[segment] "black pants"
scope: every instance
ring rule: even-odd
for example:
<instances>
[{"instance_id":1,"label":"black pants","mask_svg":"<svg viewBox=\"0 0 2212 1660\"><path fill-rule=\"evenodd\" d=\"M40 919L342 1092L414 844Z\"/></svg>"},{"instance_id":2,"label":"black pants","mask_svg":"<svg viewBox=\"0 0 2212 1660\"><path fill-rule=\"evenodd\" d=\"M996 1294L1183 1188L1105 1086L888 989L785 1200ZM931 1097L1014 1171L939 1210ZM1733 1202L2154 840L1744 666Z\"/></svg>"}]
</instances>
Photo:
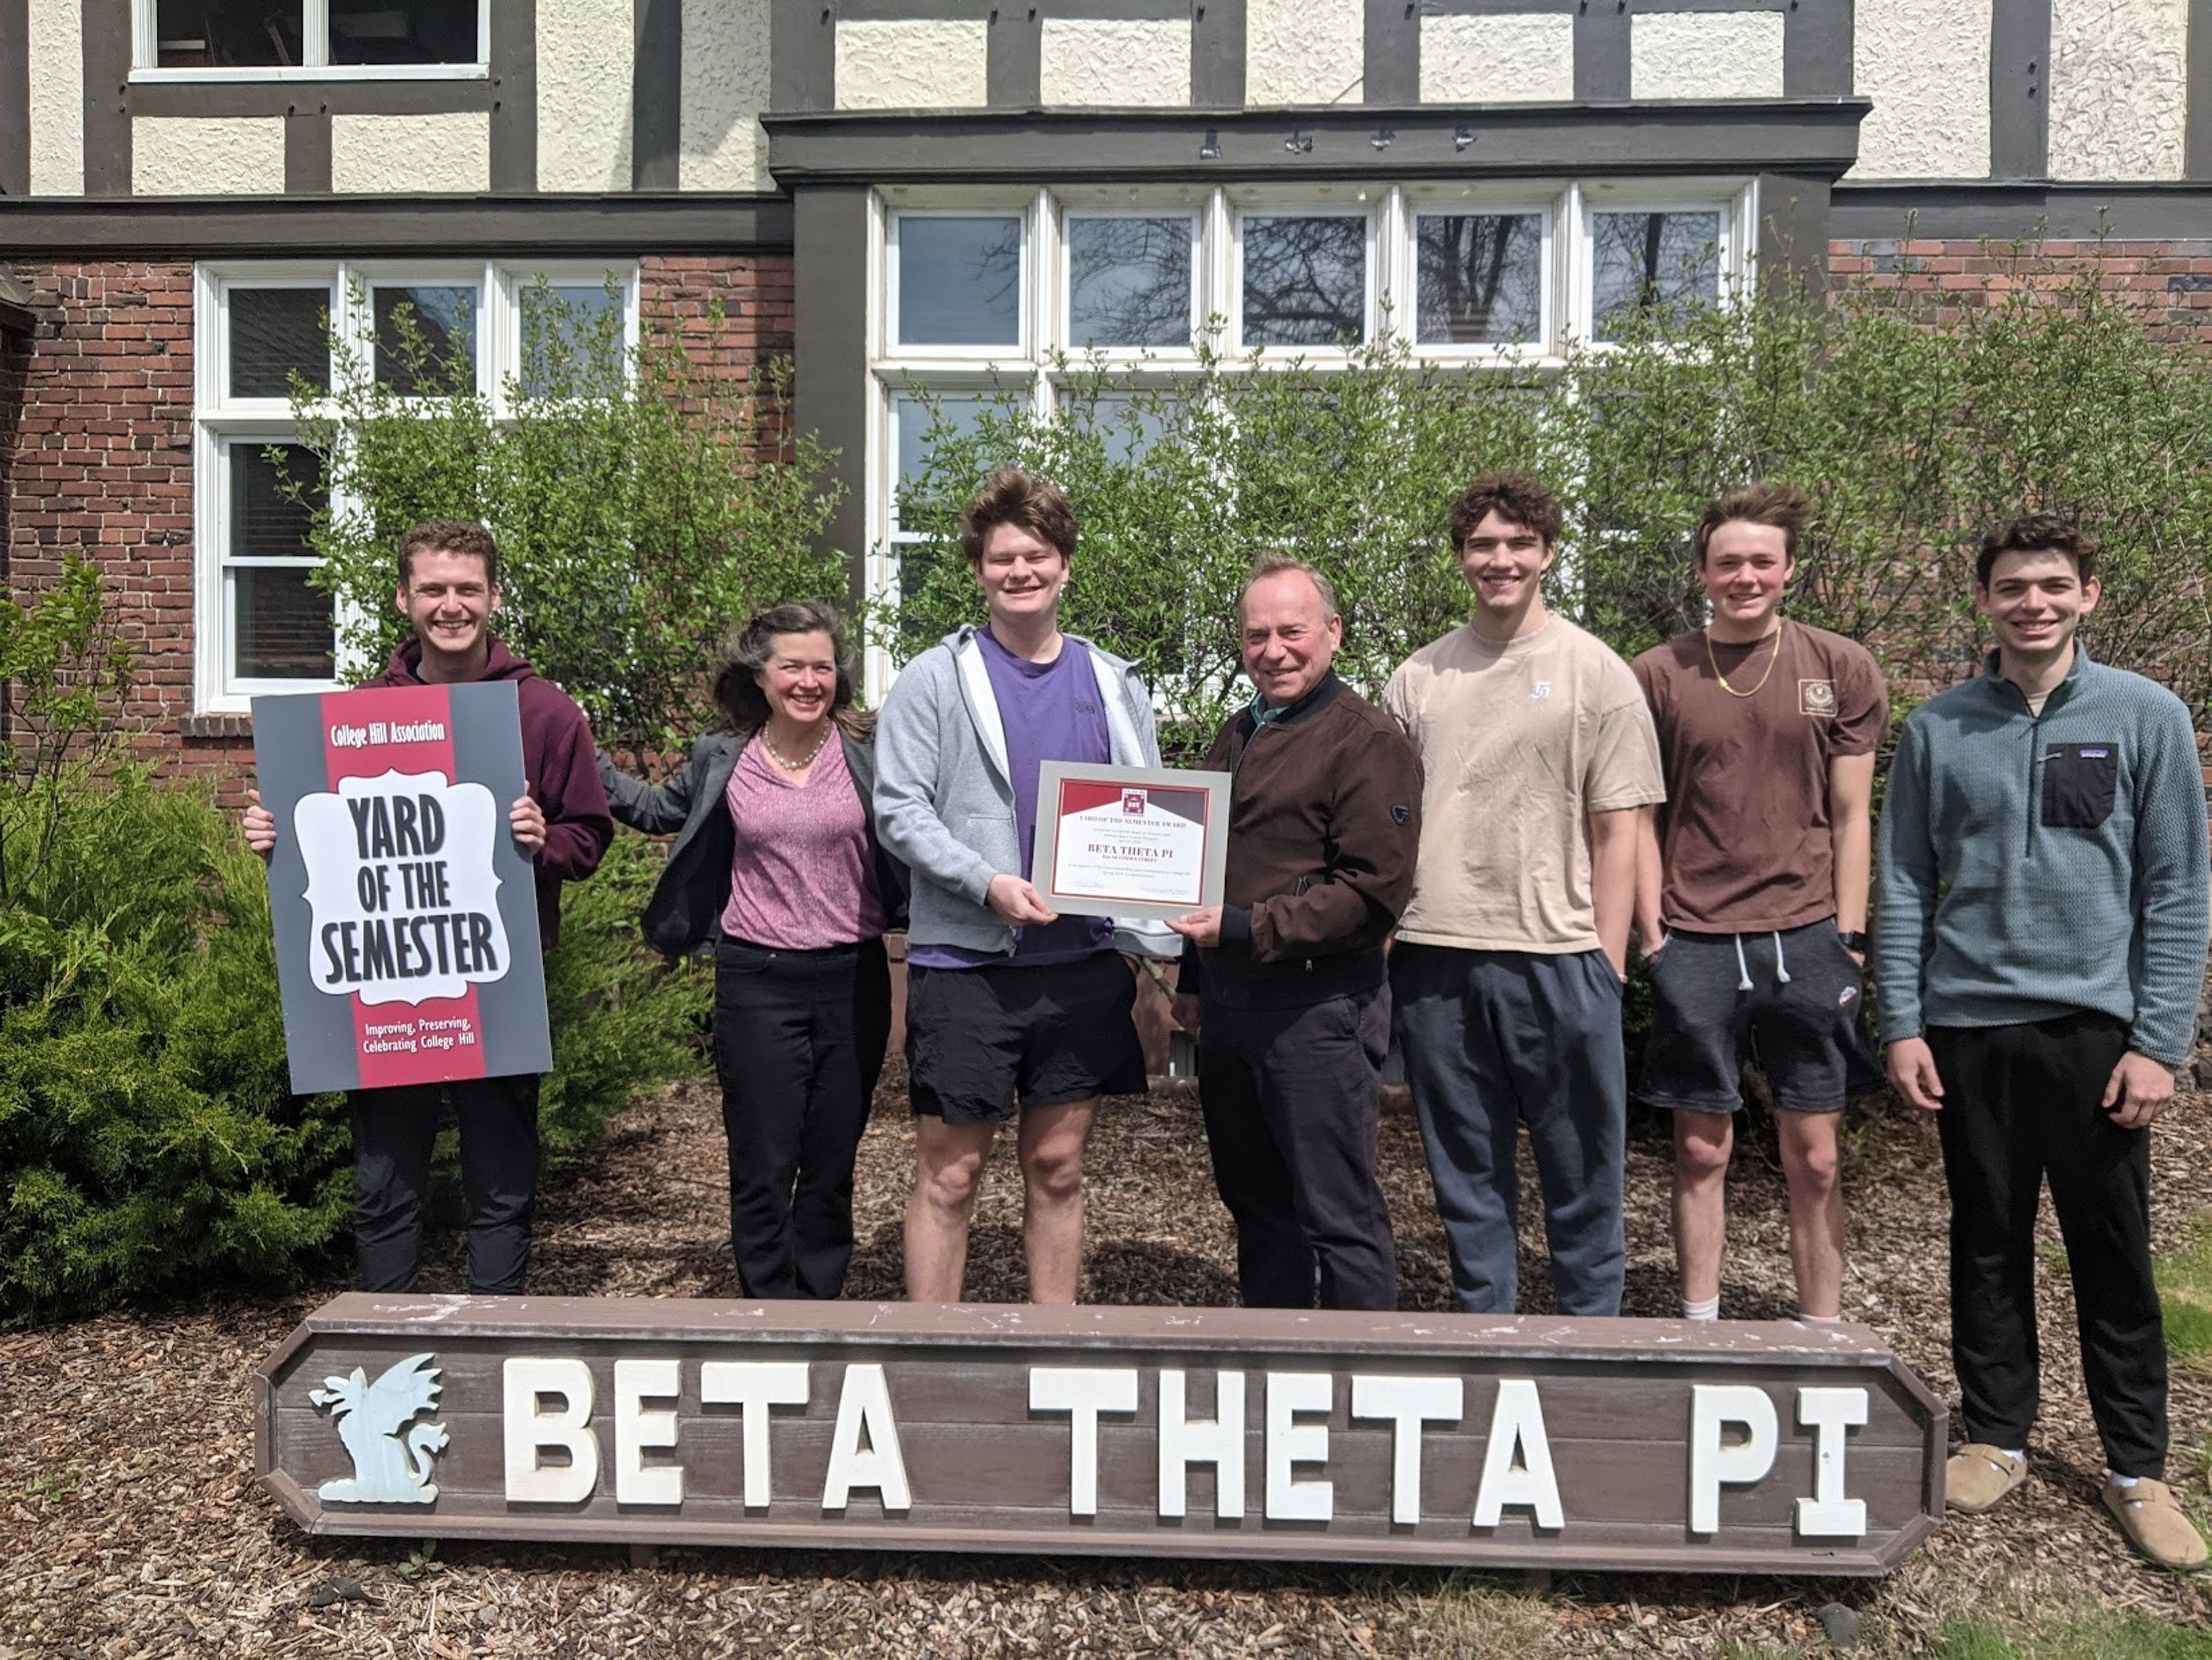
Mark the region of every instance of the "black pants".
<instances>
[{"instance_id":1,"label":"black pants","mask_svg":"<svg viewBox=\"0 0 2212 1660\"><path fill-rule=\"evenodd\" d=\"M717 949L714 1029L730 1162L731 1240L744 1294L759 1298L835 1298L842 1288L853 1247L852 1196L854 1158L885 1053L890 1026L887 957L880 939L817 952L773 950L725 937Z\"/></svg>"},{"instance_id":2,"label":"black pants","mask_svg":"<svg viewBox=\"0 0 2212 1660\"><path fill-rule=\"evenodd\" d=\"M2085 1012L2037 1023L1978 1029L1931 1028L1927 1036L1944 1091L1938 1120L1952 1207L1950 1235L1953 1344L1968 1438L2008 1449L2023 1448L2037 1410L2039 1353L2033 1299L2033 1224L2046 1177L2070 1266L2087 1389L2110 1468L2122 1475L2160 1477L2167 1449L2166 1359L2148 1237L2148 1132L2117 1126L2100 1105L2111 1072L2128 1047L2126 1027L2111 1016Z\"/></svg>"},{"instance_id":3,"label":"black pants","mask_svg":"<svg viewBox=\"0 0 2212 1660\"><path fill-rule=\"evenodd\" d=\"M1379 989L1300 1008L1246 1010L1204 999L1198 1050L1200 1098L1217 1186L1237 1225L1240 1297L1247 1307L1312 1308L1327 1308L1389 1310L1396 1306L1395 1252L1387 1206L1376 1178L1380 1067L1389 1044L1389 992Z\"/></svg>"},{"instance_id":4,"label":"black pants","mask_svg":"<svg viewBox=\"0 0 2212 1660\"><path fill-rule=\"evenodd\" d=\"M406 1293L416 1289L420 1268L422 1206L443 1099L450 1099L458 1122L463 1185L469 1213L467 1291L472 1294L520 1294L525 1287L539 1154L538 1121L539 1078L525 1075L349 1091L349 1098L356 1147L355 1220L358 1281L366 1291Z\"/></svg>"}]
</instances>

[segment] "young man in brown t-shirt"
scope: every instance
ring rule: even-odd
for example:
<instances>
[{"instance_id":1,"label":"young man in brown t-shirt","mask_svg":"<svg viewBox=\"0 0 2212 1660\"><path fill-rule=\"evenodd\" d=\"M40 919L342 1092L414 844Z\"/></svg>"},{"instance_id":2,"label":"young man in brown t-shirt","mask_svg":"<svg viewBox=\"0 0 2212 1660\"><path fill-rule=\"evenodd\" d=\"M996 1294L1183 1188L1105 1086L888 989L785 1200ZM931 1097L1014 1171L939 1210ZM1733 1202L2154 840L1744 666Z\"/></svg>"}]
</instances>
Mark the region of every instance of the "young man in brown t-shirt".
<instances>
[{"instance_id":1,"label":"young man in brown t-shirt","mask_svg":"<svg viewBox=\"0 0 2212 1660\"><path fill-rule=\"evenodd\" d=\"M1638 1096L1674 1113L1674 1219L1684 1315L1695 1320L1718 1317L1725 1189L1741 1058L1754 1049L1777 1101L1800 1317L1839 1318L1844 1223L1835 1134L1858 1036L1870 854L1870 795L1875 753L1887 723L1886 684L1869 652L1847 638L1783 618L1779 611L1810 504L1793 486L1757 484L1723 495L1707 509L1694 534L1697 569L1711 603L1710 623L1642 654L1632 666L1650 703L1661 745L1668 800L1647 820L1639 862L1637 929L1647 949L1656 1005Z\"/></svg>"}]
</instances>

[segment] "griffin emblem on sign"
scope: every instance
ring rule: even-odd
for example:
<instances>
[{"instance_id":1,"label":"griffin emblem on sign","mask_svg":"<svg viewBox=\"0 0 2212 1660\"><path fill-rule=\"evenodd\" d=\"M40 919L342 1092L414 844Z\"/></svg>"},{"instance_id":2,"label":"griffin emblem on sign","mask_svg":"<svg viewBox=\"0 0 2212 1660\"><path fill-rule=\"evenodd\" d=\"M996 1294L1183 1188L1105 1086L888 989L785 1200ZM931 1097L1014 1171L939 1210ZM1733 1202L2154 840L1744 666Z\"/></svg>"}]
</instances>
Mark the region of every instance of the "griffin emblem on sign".
<instances>
[{"instance_id":1,"label":"griffin emblem on sign","mask_svg":"<svg viewBox=\"0 0 2212 1660\"><path fill-rule=\"evenodd\" d=\"M314 1405L329 1409L355 1467L353 1478L326 1481L318 1489L318 1497L327 1502L427 1504L435 1501L439 1489L430 1479L433 1456L448 1444L446 1429L436 1422L410 1423L419 1415L436 1411L441 1388L434 1353L426 1353L397 1362L370 1384L362 1368L356 1366L349 1377L327 1377L323 1388L309 1393Z\"/></svg>"}]
</instances>

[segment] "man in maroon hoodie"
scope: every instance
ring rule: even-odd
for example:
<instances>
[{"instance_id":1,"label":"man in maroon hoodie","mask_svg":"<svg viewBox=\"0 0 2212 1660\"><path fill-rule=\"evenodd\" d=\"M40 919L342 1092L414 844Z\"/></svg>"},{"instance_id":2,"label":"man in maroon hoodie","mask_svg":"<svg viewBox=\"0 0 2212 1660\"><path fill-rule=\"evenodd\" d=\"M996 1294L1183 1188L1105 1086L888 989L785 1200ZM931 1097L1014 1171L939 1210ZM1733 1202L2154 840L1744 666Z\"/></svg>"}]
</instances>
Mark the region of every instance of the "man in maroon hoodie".
<instances>
[{"instance_id":1,"label":"man in maroon hoodie","mask_svg":"<svg viewBox=\"0 0 2212 1660\"><path fill-rule=\"evenodd\" d=\"M542 941L549 949L558 940L560 885L592 874L612 837L612 819L598 771L593 737L581 708L489 633L488 619L499 605L497 546L488 529L470 520L432 520L410 529L400 544L396 602L415 632L395 650L385 673L368 684L382 687L501 681L517 684L526 792L510 808L511 834L536 865L536 895ZM356 1156L355 1220L358 1280L364 1291L408 1292L416 1289L420 1268L421 1211L442 1102L450 1101L459 1128L463 1184L470 1213L468 1291L472 1294L520 1294L524 1289L538 1161L538 1076L527 1074L349 1092ZM276 823L251 789L243 827L249 845L265 858L276 847Z\"/></svg>"}]
</instances>

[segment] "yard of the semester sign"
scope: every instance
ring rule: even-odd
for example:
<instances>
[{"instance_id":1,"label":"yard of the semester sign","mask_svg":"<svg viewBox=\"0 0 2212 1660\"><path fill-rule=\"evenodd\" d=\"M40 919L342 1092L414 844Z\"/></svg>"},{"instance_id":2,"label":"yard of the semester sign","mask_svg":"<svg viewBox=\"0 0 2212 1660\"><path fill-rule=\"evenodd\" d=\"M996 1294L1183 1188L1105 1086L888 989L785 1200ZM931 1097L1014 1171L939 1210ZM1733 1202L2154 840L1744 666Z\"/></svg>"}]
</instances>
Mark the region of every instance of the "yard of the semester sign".
<instances>
[{"instance_id":1,"label":"yard of the semester sign","mask_svg":"<svg viewBox=\"0 0 2212 1660\"><path fill-rule=\"evenodd\" d=\"M256 1371L257 1474L289 1512L312 1532L678 1543L1342 1560L1579 1568L1863 1574L1893 1567L1941 1519L1945 1414L1940 1403L1867 1328L1192 1309L958 1307L610 1299L415 1298L347 1294L314 1313Z\"/></svg>"},{"instance_id":2,"label":"yard of the semester sign","mask_svg":"<svg viewBox=\"0 0 2212 1660\"><path fill-rule=\"evenodd\" d=\"M258 787L279 829L269 879L292 1088L301 1092L544 1072L550 1062L532 867L509 833L508 810L525 788L516 688L497 683L254 697L252 703Z\"/></svg>"}]
</instances>

